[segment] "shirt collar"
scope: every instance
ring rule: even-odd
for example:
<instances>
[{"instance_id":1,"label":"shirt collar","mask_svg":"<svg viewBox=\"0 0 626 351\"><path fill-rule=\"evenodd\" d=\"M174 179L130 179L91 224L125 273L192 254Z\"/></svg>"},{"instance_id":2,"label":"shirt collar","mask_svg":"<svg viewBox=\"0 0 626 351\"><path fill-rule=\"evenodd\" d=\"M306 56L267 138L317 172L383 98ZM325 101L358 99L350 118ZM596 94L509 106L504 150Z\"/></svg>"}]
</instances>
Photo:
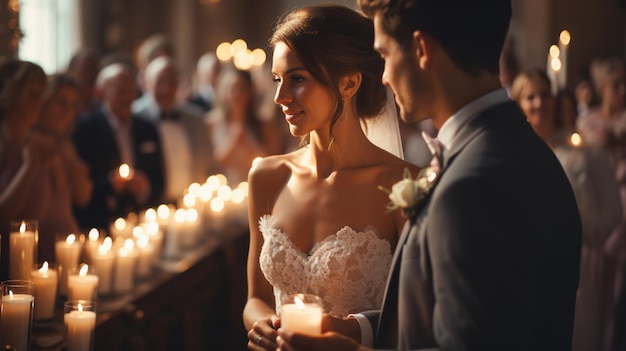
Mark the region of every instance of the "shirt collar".
<instances>
[{"instance_id":1,"label":"shirt collar","mask_svg":"<svg viewBox=\"0 0 626 351\"><path fill-rule=\"evenodd\" d=\"M437 138L445 149L450 149L452 145L455 136L460 129L464 125L483 111L492 106L510 101L505 89L501 88L486 94L478 98L466 105L451 116L444 123L437 134Z\"/></svg>"}]
</instances>

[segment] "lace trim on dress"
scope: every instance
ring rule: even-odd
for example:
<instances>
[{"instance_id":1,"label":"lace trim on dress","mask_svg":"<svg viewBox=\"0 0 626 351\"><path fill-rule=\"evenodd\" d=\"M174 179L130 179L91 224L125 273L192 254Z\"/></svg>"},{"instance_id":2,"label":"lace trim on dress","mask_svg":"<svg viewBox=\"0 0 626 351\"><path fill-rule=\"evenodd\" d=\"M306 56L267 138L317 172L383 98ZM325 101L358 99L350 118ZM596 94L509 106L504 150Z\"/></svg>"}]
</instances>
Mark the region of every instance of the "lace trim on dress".
<instances>
[{"instance_id":1,"label":"lace trim on dress","mask_svg":"<svg viewBox=\"0 0 626 351\"><path fill-rule=\"evenodd\" d=\"M303 251L293 243L287 235L277 228L274 218L269 214L259 218L259 228L264 238L260 259L261 270L274 289L277 313L280 309L281 296L299 292L316 294L322 298L326 312L341 316L362 311L380 308L392 256L390 242L380 237L375 227L369 226L359 233L346 225L336 233L317 243L308 253Z\"/></svg>"}]
</instances>

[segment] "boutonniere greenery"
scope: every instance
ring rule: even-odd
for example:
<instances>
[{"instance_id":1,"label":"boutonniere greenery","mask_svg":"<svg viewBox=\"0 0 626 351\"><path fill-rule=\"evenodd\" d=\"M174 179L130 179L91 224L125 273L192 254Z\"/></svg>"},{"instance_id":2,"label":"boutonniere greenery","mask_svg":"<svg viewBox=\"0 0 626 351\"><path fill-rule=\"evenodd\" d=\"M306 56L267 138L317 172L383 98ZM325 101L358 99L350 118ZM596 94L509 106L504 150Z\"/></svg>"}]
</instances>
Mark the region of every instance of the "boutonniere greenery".
<instances>
[{"instance_id":1,"label":"boutonniere greenery","mask_svg":"<svg viewBox=\"0 0 626 351\"><path fill-rule=\"evenodd\" d=\"M386 206L388 212L401 209L404 215L408 217L414 215L417 210L424 201L434 186L439 175L439 167L431 167L422 168L416 179L412 179L409 169L405 168L403 175L403 179L396 183L389 189L379 186L379 189L385 192L389 195L390 202Z\"/></svg>"}]
</instances>

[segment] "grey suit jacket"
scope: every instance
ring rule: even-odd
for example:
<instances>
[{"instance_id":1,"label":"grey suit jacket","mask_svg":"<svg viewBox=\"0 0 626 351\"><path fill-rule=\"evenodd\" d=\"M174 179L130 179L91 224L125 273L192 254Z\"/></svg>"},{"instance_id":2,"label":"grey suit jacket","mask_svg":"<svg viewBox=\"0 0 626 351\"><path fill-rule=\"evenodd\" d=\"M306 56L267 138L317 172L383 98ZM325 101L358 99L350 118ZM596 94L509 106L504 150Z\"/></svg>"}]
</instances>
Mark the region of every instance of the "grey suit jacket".
<instances>
[{"instance_id":1,"label":"grey suit jacket","mask_svg":"<svg viewBox=\"0 0 626 351\"><path fill-rule=\"evenodd\" d=\"M577 289L581 238L581 224L572 189L558 161L550 149L536 135L515 103L510 102L491 107L459 130L451 149L444 153L444 162L439 180L422 209L407 221L395 253L381 312L367 314L376 331L375 346L380 349L487 350L570 350L576 289Z\"/></svg>"}]
</instances>

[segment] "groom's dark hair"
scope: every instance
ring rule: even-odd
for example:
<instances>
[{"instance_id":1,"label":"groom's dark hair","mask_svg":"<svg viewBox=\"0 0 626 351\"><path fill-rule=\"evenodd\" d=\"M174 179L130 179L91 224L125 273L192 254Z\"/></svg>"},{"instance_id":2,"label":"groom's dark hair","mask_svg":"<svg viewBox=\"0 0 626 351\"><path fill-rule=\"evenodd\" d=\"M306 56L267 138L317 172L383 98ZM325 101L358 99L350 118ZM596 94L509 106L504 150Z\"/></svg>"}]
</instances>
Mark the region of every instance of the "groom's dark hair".
<instances>
[{"instance_id":1,"label":"groom's dark hair","mask_svg":"<svg viewBox=\"0 0 626 351\"><path fill-rule=\"evenodd\" d=\"M511 14L511 5L510 0L357 0L360 8L369 17L380 16L383 30L389 35L404 49L408 49L414 31L419 30L424 32L436 39L459 68L470 74L478 74L484 71L494 74L498 74L499 66L499 59L508 30Z\"/></svg>"}]
</instances>

